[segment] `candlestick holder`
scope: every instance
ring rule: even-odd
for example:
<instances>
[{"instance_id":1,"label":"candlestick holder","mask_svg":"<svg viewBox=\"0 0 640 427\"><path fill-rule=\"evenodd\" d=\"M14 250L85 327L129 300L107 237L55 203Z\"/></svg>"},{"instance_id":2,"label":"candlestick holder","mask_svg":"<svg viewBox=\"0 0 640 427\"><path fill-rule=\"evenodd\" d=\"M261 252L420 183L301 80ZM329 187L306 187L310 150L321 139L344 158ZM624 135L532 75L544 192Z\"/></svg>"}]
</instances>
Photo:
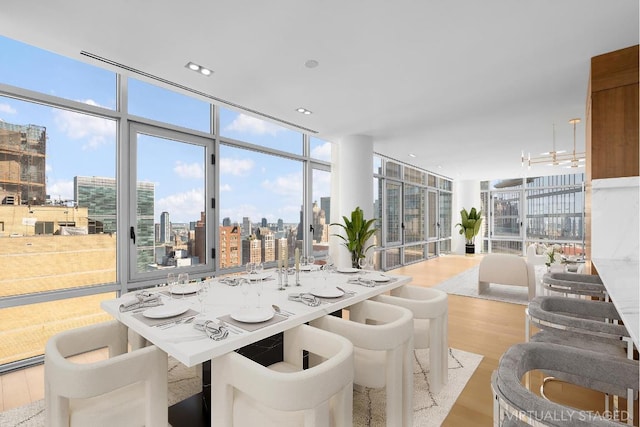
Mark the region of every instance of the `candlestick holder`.
<instances>
[{"instance_id":1,"label":"candlestick holder","mask_svg":"<svg viewBox=\"0 0 640 427\"><path fill-rule=\"evenodd\" d=\"M288 287L289 286L288 279L288 268L286 268L283 270L284 282L284 287Z\"/></svg>"},{"instance_id":2,"label":"candlestick holder","mask_svg":"<svg viewBox=\"0 0 640 427\"><path fill-rule=\"evenodd\" d=\"M299 269L296 269L295 272L295 282L296 286L301 286L299 278L299 273L300 273Z\"/></svg>"}]
</instances>

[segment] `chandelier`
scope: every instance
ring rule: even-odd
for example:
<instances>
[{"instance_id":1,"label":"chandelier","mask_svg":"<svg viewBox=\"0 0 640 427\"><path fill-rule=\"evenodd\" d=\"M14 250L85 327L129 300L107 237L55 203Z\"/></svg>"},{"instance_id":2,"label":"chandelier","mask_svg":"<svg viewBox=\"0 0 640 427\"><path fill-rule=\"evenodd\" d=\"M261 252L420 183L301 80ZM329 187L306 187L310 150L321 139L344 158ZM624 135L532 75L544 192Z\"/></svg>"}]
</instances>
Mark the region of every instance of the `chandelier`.
<instances>
[{"instance_id":1,"label":"chandelier","mask_svg":"<svg viewBox=\"0 0 640 427\"><path fill-rule=\"evenodd\" d=\"M539 164L543 163L552 166L563 166L569 168L576 168L584 166L585 158L585 152L576 152L576 125L582 120L579 118L574 118L568 121L573 125L573 150L570 154L563 150L556 150L555 141L555 123L553 126L553 146L551 151L543 153L538 157L531 157L530 152L525 158L524 151L521 155L521 163L523 167L525 164L530 168L532 164Z\"/></svg>"}]
</instances>

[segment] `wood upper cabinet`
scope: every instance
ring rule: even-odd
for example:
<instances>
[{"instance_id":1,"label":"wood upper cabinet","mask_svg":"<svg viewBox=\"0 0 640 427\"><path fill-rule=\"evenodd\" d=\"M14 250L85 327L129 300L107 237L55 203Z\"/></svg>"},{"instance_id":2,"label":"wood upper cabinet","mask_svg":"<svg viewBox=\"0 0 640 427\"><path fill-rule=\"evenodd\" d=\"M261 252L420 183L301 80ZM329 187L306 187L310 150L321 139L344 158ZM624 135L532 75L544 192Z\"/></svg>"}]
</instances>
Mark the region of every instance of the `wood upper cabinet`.
<instances>
[{"instance_id":1,"label":"wood upper cabinet","mask_svg":"<svg viewBox=\"0 0 640 427\"><path fill-rule=\"evenodd\" d=\"M639 93L638 89L639 73L639 46L637 45L591 58L590 98L587 110L589 115L587 122L590 127L587 143L588 178L595 179L636 176L640 176L639 125Z\"/></svg>"},{"instance_id":2,"label":"wood upper cabinet","mask_svg":"<svg viewBox=\"0 0 640 427\"><path fill-rule=\"evenodd\" d=\"M585 235L585 254L591 259L591 223L592 209L598 209L591 204L591 180L598 179L640 176L639 125L639 46L637 45L600 55L592 58L586 110L586 139L585 144L586 160Z\"/></svg>"}]
</instances>

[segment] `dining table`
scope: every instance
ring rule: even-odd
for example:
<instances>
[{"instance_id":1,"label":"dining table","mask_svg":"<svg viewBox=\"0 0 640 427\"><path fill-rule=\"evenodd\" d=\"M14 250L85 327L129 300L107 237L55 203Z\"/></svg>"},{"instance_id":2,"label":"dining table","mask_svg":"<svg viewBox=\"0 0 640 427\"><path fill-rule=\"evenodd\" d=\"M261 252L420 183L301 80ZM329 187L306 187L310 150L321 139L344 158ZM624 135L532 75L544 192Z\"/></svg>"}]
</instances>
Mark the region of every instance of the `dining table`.
<instances>
[{"instance_id":1,"label":"dining table","mask_svg":"<svg viewBox=\"0 0 640 427\"><path fill-rule=\"evenodd\" d=\"M257 345L280 335L287 330L325 315L335 314L352 305L409 283L412 277L354 268L338 268L335 272L319 270L319 266L301 266L300 270L289 269L284 271L268 270L259 273L217 277L179 287L162 286L129 293L115 299L102 301L101 308L145 339L188 367L215 362L215 358L232 351L239 351L256 346L255 352L259 352L272 345ZM170 407L170 422L175 427L183 420L183 425L209 425L207 395L174 406L184 414L172 417ZM203 286L208 291L200 297L198 290ZM203 379L205 388L207 379Z\"/></svg>"}]
</instances>

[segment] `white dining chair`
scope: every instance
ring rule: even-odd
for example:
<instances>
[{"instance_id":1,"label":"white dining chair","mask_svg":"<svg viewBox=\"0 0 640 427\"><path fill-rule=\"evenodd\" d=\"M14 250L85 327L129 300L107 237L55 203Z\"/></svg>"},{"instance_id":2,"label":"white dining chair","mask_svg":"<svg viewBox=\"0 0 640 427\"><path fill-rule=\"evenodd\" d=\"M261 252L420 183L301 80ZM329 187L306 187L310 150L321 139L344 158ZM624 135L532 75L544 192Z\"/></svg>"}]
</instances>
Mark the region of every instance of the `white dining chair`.
<instances>
[{"instance_id":1,"label":"white dining chair","mask_svg":"<svg viewBox=\"0 0 640 427\"><path fill-rule=\"evenodd\" d=\"M349 312L349 320L329 315L310 321L311 325L346 337L354 344L355 370L354 384L371 388L386 388L386 426L411 426L413 421L413 316L410 310L400 307L369 300L365 300L348 308Z\"/></svg>"},{"instance_id":2,"label":"white dining chair","mask_svg":"<svg viewBox=\"0 0 640 427\"><path fill-rule=\"evenodd\" d=\"M115 320L62 332L50 338L45 347L45 418L47 427L92 426L168 426L167 386L167 354L152 345L127 353L127 327ZM110 350L108 359L87 363L80 363L69 359L69 357L106 347Z\"/></svg>"},{"instance_id":3,"label":"white dining chair","mask_svg":"<svg viewBox=\"0 0 640 427\"><path fill-rule=\"evenodd\" d=\"M414 321L414 349L429 349L429 370L428 377L431 391L438 392L448 381L448 297L446 292L437 289L415 286L405 285L391 291L391 295L384 294L376 296L372 300L384 303L396 305L409 309L413 313Z\"/></svg>"},{"instance_id":4,"label":"white dining chair","mask_svg":"<svg viewBox=\"0 0 640 427\"><path fill-rule=\"evenodd\" d=\"M212 426L263 426L286 427L290 426L321 427L335 426L340 427L351 426L353 410L353 344L343 337L303 324L284 332L284 342L283 361L266 367L233 351L212 360L212 391L211 398ZM309 367L304 369L304 350L309 353Z\"/></svg>"}]
</instances>

